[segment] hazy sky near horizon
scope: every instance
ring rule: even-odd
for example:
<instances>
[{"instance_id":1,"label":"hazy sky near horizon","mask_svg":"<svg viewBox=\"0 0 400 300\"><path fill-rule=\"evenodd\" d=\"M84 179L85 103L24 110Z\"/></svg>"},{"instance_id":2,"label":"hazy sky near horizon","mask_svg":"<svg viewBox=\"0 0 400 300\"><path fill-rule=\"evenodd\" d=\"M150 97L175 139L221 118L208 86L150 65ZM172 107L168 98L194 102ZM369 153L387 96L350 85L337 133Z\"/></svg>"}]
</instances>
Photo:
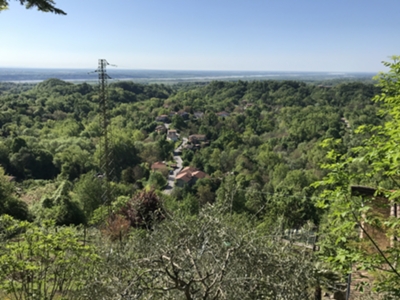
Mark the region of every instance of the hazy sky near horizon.
<instances>
[{"instance_id":1,"label":"hazy sky near horizon","mask_svg":"<svg viewBox=\"0 0 400 300\"><path fill-rule=\"evenodd\" d=\"M400 40L399 36L400 22L400 0L200 0L117 0L113 1L95 0L56 0L56 6L67 12L67 16L39 12L35 9L27 10L15 0L10 0L10 9L0 13L0 67L69 68L96 68L98 58L104 58L121 68L129 69L186 70L245 70L282 71L376 72L385 69L380 62L392 55L400 54Z\"/></svg>"}]
</instances>

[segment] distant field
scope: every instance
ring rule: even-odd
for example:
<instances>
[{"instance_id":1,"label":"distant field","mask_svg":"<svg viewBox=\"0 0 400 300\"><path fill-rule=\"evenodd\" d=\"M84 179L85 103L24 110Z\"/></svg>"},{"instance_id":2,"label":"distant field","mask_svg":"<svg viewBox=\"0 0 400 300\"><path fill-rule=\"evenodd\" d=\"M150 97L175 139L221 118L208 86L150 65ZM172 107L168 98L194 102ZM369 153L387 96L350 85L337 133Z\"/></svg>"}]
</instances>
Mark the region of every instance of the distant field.
<instances>
[{"instance_id":1,"label":"distant field","mask_svg":"<svg viewBox=\"0 0 400 300\"><path fill-rule=\"evenodd\" d=\"M246 71L203 71L149 70L127 70L115 68L109 68L107 73L111 76L111 81L120 80L132 80L139 83L161 83L170 84L184 82L208 82L214 80L234 80L264 80L268 79L281 80L320 81L371 81L371 78L377 74L371 73L344 73L322 72L298 72ZM97 73L93 73L94 69L35 69L13 68L0 68L0 82L27 82L31 83L40 82L50 78L56 78L67 81L76 82L97 82Z\"/></svg>"}]
</instances>

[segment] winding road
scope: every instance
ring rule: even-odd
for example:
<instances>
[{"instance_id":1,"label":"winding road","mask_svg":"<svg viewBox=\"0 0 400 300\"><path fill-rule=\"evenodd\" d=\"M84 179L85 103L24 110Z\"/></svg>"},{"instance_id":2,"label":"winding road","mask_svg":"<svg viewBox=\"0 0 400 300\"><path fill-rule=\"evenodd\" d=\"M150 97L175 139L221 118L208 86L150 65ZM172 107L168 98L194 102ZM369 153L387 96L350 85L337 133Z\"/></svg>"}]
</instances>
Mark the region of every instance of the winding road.
<instances>
[{"instance_id":1,"label":"winding road","mask_svg":"<svg viewBox=\"0 0 400 300\"><path fill-rule=\"evenodd\" d=\"M175 183L175 179L178 173L182 170L183 164L182 158L181 158L180 154L182 150L183 147L187 144L188 140L187 138L182 138L182 143L175 149L173 153L173 157L176 162L177 166L177 168L173 170L173 173L168 175L168 182L166 187L163 191L163 193L167 194L171 193L174 187Z\"/></svg>"}]
</instances>

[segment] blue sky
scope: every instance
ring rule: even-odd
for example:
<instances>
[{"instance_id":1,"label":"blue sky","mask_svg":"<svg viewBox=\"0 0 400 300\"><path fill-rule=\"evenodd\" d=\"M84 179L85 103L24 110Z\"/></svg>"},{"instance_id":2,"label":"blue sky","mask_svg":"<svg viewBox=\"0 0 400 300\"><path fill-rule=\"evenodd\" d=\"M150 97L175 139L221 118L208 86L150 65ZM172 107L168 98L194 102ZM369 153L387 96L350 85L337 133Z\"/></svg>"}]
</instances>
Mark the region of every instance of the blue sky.
<instances>
[{"instance_id":1,"label":"blue sky","mask_svg":"<svg viewBox=\"0 0 400 300\"><path fill-rule=\"evenodd\" d=\"M186 70L242 70L289 71L375 72L385 69L380 62L392 55L400 54L400 40L399 36L400 22L400 0L220 0L56 0L57 6L67 12L67 17L39 12L34 9L27 10L15 0L10 0L10 9L0 13L0 67L85 68L96 68L98 58L104 58L121 68L131 69Z\"/></svg>"}]
</instances>

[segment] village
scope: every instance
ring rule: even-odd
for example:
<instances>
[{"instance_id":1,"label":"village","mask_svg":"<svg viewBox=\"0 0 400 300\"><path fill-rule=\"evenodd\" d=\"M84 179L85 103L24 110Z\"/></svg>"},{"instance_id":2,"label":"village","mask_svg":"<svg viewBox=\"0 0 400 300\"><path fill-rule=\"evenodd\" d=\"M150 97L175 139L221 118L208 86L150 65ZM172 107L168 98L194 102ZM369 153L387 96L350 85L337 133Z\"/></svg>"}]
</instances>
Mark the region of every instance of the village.
<instances>
[{"instance_id":1,"label":"village","mask_svg":"<svg viewBox=\"0 0 400 300\"><path fill-rule=\"evenodd\" d=\"M185 185L192 186L196 183L198 179L210 178L210 175L196 168L188 166L183 166L183 162L181 156L183 150L188 150L195 151L210 145L210 142L205 134L192 134L187 137L182 137L177 129L170 128L172 119L176 115L186 123L192 115L185 110L180 110L176 112L171 112L168 114L162 114L156 117L155 121L162 124L157 125L154 131L160 134L166 134L166 139L179 145L174 149L173 154L174 162L159 161L155 162L151 165L151 172L159 172L167 178L167 184L163 192L169 195L175 186L181 188L185 186ZM241 106L237 106L235 110L236 114L242 114L247 109L252 108L254 104L243 99ZM228 117L232 114L226 111L222 111L215 113L215 117L222 118ZM205 113L200 111L194 111L192 117L195 119L202 119L205 115ZM169 106L165 104L164 108L168 108Z\"/></svg>"}]
</instances>

